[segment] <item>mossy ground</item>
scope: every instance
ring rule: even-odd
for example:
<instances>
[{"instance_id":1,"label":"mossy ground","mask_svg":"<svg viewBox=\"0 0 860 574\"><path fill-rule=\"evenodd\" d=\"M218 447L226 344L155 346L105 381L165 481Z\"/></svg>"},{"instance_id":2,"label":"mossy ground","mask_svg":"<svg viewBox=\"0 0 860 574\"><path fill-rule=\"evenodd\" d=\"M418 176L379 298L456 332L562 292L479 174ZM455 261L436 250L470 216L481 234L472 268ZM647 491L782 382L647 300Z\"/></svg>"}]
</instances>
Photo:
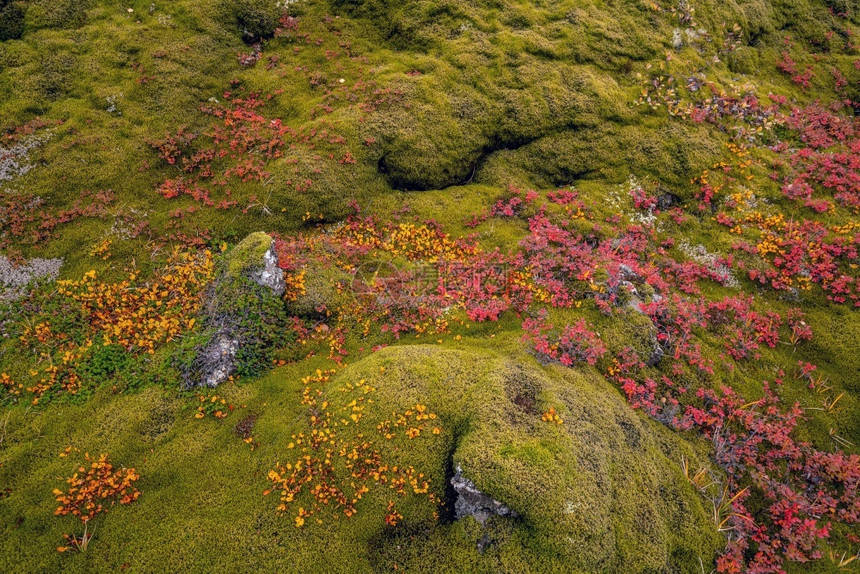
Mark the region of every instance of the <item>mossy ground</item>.
<instances>
[{"instance_id":1,"label":"mossy ground","mask_svg":"<svg viewBox=\"0 0 860 574\"><path fill-rule=\"evenodd\" d=\"M410 571L478 571L546 569L647 571L669 564L691 573L698 557L709 561L721 543L701 502L674 462L684 455L692 460L705 460L706 454L626 407L621 396L592 373L572 373L480 349L482 345L450 339L444 345L409 345L380 352L340 372L326 394L339 408L338 384L365 380L376 388L375 400L363 417L371 422L421 402L437 415L442 434L390 440L383 450L391 464L412 465L427 473L434 488L441 490L450 473L451 456L487 491L515 506L523 517L511 523L497 519L484 530L472 520L439 524L430 516L438 508L424 501L407 499L401 509L408 519L396 530L377 520L389 495L385 487L372 488L350 520L331 510L318 514L323 523L296 530L290 517L275 513L275 495L263 496L269 465L289 454L284 448L291 434L306 430L305 414L295 400L304 371L328 364L317 359L277 370L251 384L222 387L217 391L238 407L226 420L194 419L191 400L153 388L116 396L105 386L85 403L35 412L18 409L9 411L1 477L12 493L2 506L3 522L13 526L4 539L5 570L14 571L23 560L31 571L115 570L126 564L136 571L205 570L222 566L235 571L388 571L395 563ZM110 452L113 459L139 469L142 503L114 509L96 521L97 535L89 551L71 556L53 551L63 532L80 527L72 517L54 518L54 500L43 491L77 464L57 454L70 445L96 452ZM252 434L259 446L252 451L233 428L251 413L255 418ZM556 404L566 425L535 422L534 412ZM477 541L487 533L494 542L485 554L477 554ZM633 532L645 538L620 545L615 539ZM317 553L323 539L330 552Z\"/></svg>"},{"instance_id":2,"label":"mossy ground","mask_svg":"<svg viewBox=\"0 0 860 574\"><path fill-rule=\"evenodd\" d=\"M62 277L77 278L93 267L109 279L133 264L146 276L175 242L220 248L262 228L285 236L343 218L355 199L364 211L385 218L396 212L438 221L455 237L476 233L482 248L509 251L528 233L522 220L493 219L475 230L466 226L467 216L483 213L513 185L543 189L574 184L600 221L619 211L613 201L632 174L655 182L690 202L696 189L690 180L724 156L729 136L711 126L676 122L662 112L633 107L648 63L659 62L668 74L710 65L710 79L721 85L754 81L759 93L782 94L802 103L836 98L823 72L803 91L774 67L788 35L819 47L799 57L814 65L821 58L853 80L855 55L831 29L856 30L858 11L853 2L697 2L695 19L712 32L737 21L745 32L744 45L715 65L694 45L672 51L673 16L657 13L644 2L301 1L289 8L301 23L297 33L269 40L256 67L240 67L236 53L250 53L240 23L272 26L239 2L39 2L14 3L27 9L23 23L0 46L0 128L11 128L38 117L63 121L31 159L36 169L9 184L4 193L39 195L52 211L71 207L84 190L114 190L107 217L79 219L42 244L14 241L14 255L66 258ZM299 402L303 376L330 367L324 352L216 391L238 407L226 420L194 419L195 397L178 393L174 370L158 372L114 356L121 372L99 370L99 384L77 398L36 407L8 405L0 416L0 569L11 572L164 571L303 571L307 572L428 571L700 571L700 557L707 571L721 543L702 500L680 474L680 456L705 463L708 445L676 435L626 407L619 392L588 368L565 372L524 355L517 320L507 317L442 336L399 341L395 348L368 356L373 345L393 342L389 337L348 335L349 367L335 379L364 378L377 385L377 409L403 409L419 401L440 416L443 433L387 443L385 453L428 474L441 497L454 459L480 487L517 509L520 520L433 522L433 506L421 498L404 502L405 520L395 529L383 523L387 493L372 490L353 519L326 515L300 529L278 512L265 475L284 455L291 434L306 429L306 410ZM233 89L232 79L249 91L273 94L261 113L302 130L328 130L347 142L295 148L268 163L265 182L231 180L235 208L199 208L189 196L166 200L155 188L181 172L159 159L151 144L180 129L206 135L216 124L199 107ZM763 359L716 378L754 400L778 363L811 361L844 398L834 412L811 409L797 437L831 451L833 428L855 449L860 442L860 325L856 312L804 294L800 303L816 336L808 345L763 350ZM84 554L57 554L63 534L81 528L73 517L55 517L53 491L76 465L57 454L70 445L139 469L142 498L98 518L92 546ZM725 254L736 239L706 216L677 225L677 236ZM638 343L632 320L609 320L592 308L557 314L560 318L587 317L612 347ZM755 168L757 194L788 214L796 214L763 168ZM294 306L310 317L319 301L335 297L327 277ZM558 409L566 423L560 427L525 416L519 403ZM782 388L784 401L817 406L820 397L792 380ZM745 283L758 300L781 312L796 303ZM254 415L254 451L233 429L247 415ZM9 345L0 349L0 366L24 370L20 355ZM89 253L104 238L113 241L108 259ZM791 565L795 572L830 570L827 559L813 566ZM150 227L132 239L122 230L141 221ZM721 342L713 338L703 352L719 361ZM313 183L305 193L289 186L304 177ZM169 363L170 347L146 364ZM306 349L287 348L280 356L305 357ZM476 545L486 534L493 542L482 555ZM727 289L712 285L706 296L725 295Z\"/></svg>"}]
</instances>

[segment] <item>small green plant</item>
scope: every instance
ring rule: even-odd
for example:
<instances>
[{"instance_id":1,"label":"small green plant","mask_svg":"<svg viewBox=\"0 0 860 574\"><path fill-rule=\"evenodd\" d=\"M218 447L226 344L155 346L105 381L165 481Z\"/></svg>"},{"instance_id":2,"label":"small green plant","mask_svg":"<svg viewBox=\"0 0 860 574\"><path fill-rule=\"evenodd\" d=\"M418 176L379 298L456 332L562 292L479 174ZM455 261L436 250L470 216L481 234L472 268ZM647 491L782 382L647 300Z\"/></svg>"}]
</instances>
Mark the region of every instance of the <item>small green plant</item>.
<instances>
[{"instance_id":1,"label":"small green plant","mask_svg":"<svg viewBox=\"0 0 860 574\"><path fill-rule=\"evenodd\" d=\"M118 372L124 369L129 363L131 359L130 354L121 346L115 344L111 345L96 346L87 359L81 366L80 370L82 374L87 375L96 382L102 382L108 379Z\"/></svg>"}]
</instances>

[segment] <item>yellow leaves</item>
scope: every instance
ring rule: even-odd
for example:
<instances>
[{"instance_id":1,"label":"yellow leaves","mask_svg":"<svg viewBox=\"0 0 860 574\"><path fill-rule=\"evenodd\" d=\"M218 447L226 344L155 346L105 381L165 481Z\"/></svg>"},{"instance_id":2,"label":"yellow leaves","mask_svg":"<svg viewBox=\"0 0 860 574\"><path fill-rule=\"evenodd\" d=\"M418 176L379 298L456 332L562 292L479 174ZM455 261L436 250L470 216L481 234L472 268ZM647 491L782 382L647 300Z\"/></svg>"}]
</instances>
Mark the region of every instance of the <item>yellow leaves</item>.
<instances>
[{"instance_id":1,"label":"yellow leaves","mask_svg":"<svg viewBox=\"0 0 860 574\"><path fill-rule=\"evenodd\" d=\"M78 449L71 446L68 446L60 452L58 456L61 458L67 458L72 451L73 450L79 453Z\"/></svg>"},{"instance_id":2,"label":"yellow leaves","mask_svg":"<svg viewBox=\"0 0 860 574\"><path fill-rule=\"evenodd\" d=\"M286 288L284 296L285 300L290 301L294 301L306 294L305 278L306 274L306 270L305 269L290 273L285 273L284 277Z\"/></svg>"},{"instance_id":3,"label":"yellow leaves","mask_svg":"<svg viewBox=\"0 0 860 574\"><path fill-rule=\"evenodd\" d=\"M97 282L95 271L88 271L80 281L59 281L60 292L76 301L90 321L92 328L102 334L104 345L117 344L130 349L135 348L152 352L156 346L169 341L184 330L193 328L195 321L192 316L196 314L201 302L200 293L215 271L210 251L201 255L183 252L177 249L171 255L165 267L150 283L136 285L137 274L132 270L126 280L115 283Z\"/></svg>"},{"instance_id":4,"label":"yellow leaves","mask_svg":"<svg viewBox=\"0 0 860 574\"><path fill-rule=\"evenodd\" d=\"M0 384L5 390L11 394L19 395L23 388L23 383L15 383L9 375L5 373L0 373Z\"/></svg>"},{"instance_id":5,"label":"yellow leaves","mask_svg":"<svg viewBox=\"0 0 860 574\"><path fill-rule=\"evenodd\" d=\"M556 413L555 407L551 406L547 411L543 413L541 419L545 422L553 422L559 425L563 425L563 419Z\"/></svg>"},{"instance_id":6,"label":"yellow leaves","mask_svg":"<svg viewBox=\"0 0 860 574\"><path fill-rule=\"evenodd\" d=\"M429 480L413 468L386 464L376 442L361 431L359 421L370 413L366 408L373 401L368 395L376 390L364 379L354 382L345 381L334 391L342 400L322 400L324 386L334 372L317 370L315 374L305 377L302 403L308 406L307 420L310 424L310 433L295 433L285 447L294 453L290 462L278 464L266 474L272 485L272 491L281 492L277 511L286 512L293 503L300 499L305 505L299 511L296 523L299 528L307 524L307 519L327 507L337 508L345 517L352 517L357 511L356 506L374 485L394 490L400 496L424 494L434 501ZM390 419L376 423L377 430L382 437L391 438L402 433L413 438L419 436L425 428L426 422L438 418L426 405L416 404L401 414L393 413ZM343 413L342 423L329 424L335 415L332 411ZM435 435L441 434L440 427L434 427L431 432ZM332 410L331 402L342 405ZM392 521L400 520L395 511ZM314 517L317 523L323 523L319 518Z\"/></svg>"},{"instance_id":7,"label":"yellow leaves","mask_svg":"<svg viewBox=\"0 0 860 574\"><path fill-rule=\"evenodd\" d=\"M403 517L395 508L393 501L389 501L385 518L385 522L392 527L397 525L398 521L402 519Z\"/></svg>"},{"instance_id":8,"label":"yellow leaves","mask_svg":"<svg viewBox=\"0 0 860 574\"><path fill-rule=\"evenodd\" d=\"M234 404L228 404L227 399L219 395L215 394L208 396L201 394L196 396L200 403L193 418L201 419L210 414L217 419L225 419L234 409Z\"/></svg>"},{"instance_id":9,"label":"yellow leaves","mask_svg":"<svg viewBox=\"0 0 860 574\"><path fill-rule=\"evenodd\" d=\"M296 528L299 528L303 526L305 522L304 518L300 515L295 518L295 524Z\"/></svg>"}]
</instances>

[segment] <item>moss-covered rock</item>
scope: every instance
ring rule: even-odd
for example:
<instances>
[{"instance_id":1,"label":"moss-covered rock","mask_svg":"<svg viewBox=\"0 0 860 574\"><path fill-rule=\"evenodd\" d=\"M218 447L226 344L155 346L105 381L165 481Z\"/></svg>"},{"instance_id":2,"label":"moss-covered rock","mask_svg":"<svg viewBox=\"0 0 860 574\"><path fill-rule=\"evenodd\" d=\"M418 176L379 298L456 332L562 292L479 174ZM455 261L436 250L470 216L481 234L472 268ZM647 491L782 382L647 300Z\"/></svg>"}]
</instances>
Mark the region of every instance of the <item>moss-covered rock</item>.
<instances>
[{"instance_id":1,"label":"moss-covered rock","mask_svg":"<svg viewBox=\"0 0 860 574\"><path fill-rule=\"evenodd\" d=\"M227 255L225 259L226 271L230 276L235 276L252 273L262 267L266 266L265 255L273 249L274 239L264 232L254 232L249 235L233 248Z\"/></svg>"},{"instance_id":2,"label":"moss-covered rock","mask_svg":"<svg viewBox=\"0 0 860 574\"><path fill-rule=\"evenodd\" d=\"M256 41L273 36L281 13L277 2L269 0L222 0L218 7L222 21L227 25L236 27L247 41Z\"/></svg>"},{"instance_id":3,"label":"moss-covered rock","mask_svg":"<svg viewBox=\"0 0 860 574\"><path fill-rule=\"evenodd\" d=\"M483 492L513 509L520 518L497 517L489 519L487 529L474 531L463 549L462 526L451 524L422 531L412 540L396 535L379 537L375 551L406 566L406 570L450 571L462 559L468 571L497 571L501 564L520 564L511 571L643 572L662 571L697 572L700 556L707 564L723 542L694 488L685 480L680 467L682 457L700 462L704 458L688 442L630 409L618 392L595 372L541 367L530 357L507 358L488 351L455 351L426 346L388 348L346 369L335 382L365 379L381 397L364 412L371 418L375 407L382 414L420 403L439 415L444 427L444 443L400 455L404 462L448 480L456 466ZM562 425L543 421L540 414L553 406L564 421ZM484 556L477 554L478 542L486 536L496 543L483 545ZM337 407L339 398L333 393L331 399Z\"/></svg>"},{"instance_id":4,"label":"moss-covered rock","mask_svg":"<svg viewBox=\"0 0 860 574\"><path fill-rule=\"evenodd\" d=\"M199 332L189 338L180 346L176 361L182 373L184 389L199 386L216 387L233 375L257 375L269 366L275 346L286 344L288 336L284 304L281 298L285 287L283 272L278 266L273 237L261 232L257 232L248 236L228 253L222 262L221 272L209 290Z\"/></svg>"},{"instance_id":5,"label":"moss-covered rock","mask_svg":"<svg viewBox=\"0 0 860 574\"><path fill-rule=\"evenodd\" d=\"M344 304L349 289L341 288L348 286L353 279L351 275L335 267L317 268L305 276L304 287L304 293L300 295L293 301L287 303L288 310L293 314L307 318L321 318L326 316L326 312L335 310Z\"/></svg>"},{"instance_id":6,"label":"moss-covered rock","mask_svg":"<svg viewBox=\"0 0 860 574\"><path fill-rule=\"evenodd\" d=\"M87 11L91 6L90 0L35 0L28 8L26 14L26 20L28 28L37 29L46 27L53 28L80 28L86 21Z\"/></svg>"}]
</instances>

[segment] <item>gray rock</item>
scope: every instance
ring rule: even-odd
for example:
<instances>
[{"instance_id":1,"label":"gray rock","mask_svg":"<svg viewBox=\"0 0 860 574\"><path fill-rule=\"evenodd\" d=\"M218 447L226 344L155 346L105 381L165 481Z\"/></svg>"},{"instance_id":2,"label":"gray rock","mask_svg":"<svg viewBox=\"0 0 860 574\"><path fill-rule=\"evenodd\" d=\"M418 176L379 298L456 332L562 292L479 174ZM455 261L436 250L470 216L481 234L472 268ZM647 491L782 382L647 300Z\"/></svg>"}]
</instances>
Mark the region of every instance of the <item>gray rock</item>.
<instances>
[{"instance_id":1,"label":"gray rock","mask_svg":"<svg viewBox=\"0 0 860 574\"><path fill-rule=\"evenodd\" d=\"M677 28L673 30L672 39L672 45L675 50L680 50L683 46L683 38L682 33L680 29Z\"/></svg>"},{"instance_id":2,"label":"gray rock","mask_svg":"<svg viewBox=\"0 0 860 574\"><path fill-rule=\"evenodd\" d=\"M491 516L499 516L516 517L517 513L499 501L481 492L471 480L463 476L461 467L457 465L455 474L450 481L457 495L455 502L455 515L458 520L470 515L483 525Z\"/></svg>"},{"instance_id":3,"label":"gray rock","mask_svg":"<svg viewBox=\"0 0 860 574\"><path fill-rule=\"evenodd\" d=\"M630 267L624 263L619 266L619 279L623 281L641 283L644 279Z\"/></svg>"},{"instance_id":4,"label":"gray rock","mask_svg":"<svg viewBox=\"0 0 860 574\"><path fill-rule=\"evenodd\" d=\"M256 283L261 286L270 288L275 294L279 296L284 294L286 287L283 271L278 266L278 260L273 241L269 249L263 254L261 266L255 267L249 272L249 277Z\"/></svg>"},{"instance_id":5,"label":"gray rock","mask_svg":"<svg viewBox=\"0 0 860 574\"><path fill-rule=\"evenodd\" d=\"M657 200L657 208L662 211L664 211L681 204L681 197L669 192L665 192L658 195Z\"/></svg>"},{"instance_id":6,"label":"gray rock","mask_svg":"<svg viewBox=\"0 0 860 574\"><path fill-rule=\"evenodd\" d=\"M235 370L235 359L240 343L239 339L231 337L228 333L221 332L214 337L208 346L203 349L198 356L201 362L206 368L202 371L201 386L213 388L226 381Z\"/></svg>"},{"instance_id":7,"label":"gray rock","mask_svg":"<svg viewBox=\"0 0 860 574\"><path fill-rule=\"evenodd\" d=\"M0 255L0 301L5 300L13 301L23 296L27 287L34 281L41 279L52 281L56 279L63 264L63 259L56 258L50 259L34 258L20 265L16 265L5 256Z\"/></svg>"}]
</instances>

